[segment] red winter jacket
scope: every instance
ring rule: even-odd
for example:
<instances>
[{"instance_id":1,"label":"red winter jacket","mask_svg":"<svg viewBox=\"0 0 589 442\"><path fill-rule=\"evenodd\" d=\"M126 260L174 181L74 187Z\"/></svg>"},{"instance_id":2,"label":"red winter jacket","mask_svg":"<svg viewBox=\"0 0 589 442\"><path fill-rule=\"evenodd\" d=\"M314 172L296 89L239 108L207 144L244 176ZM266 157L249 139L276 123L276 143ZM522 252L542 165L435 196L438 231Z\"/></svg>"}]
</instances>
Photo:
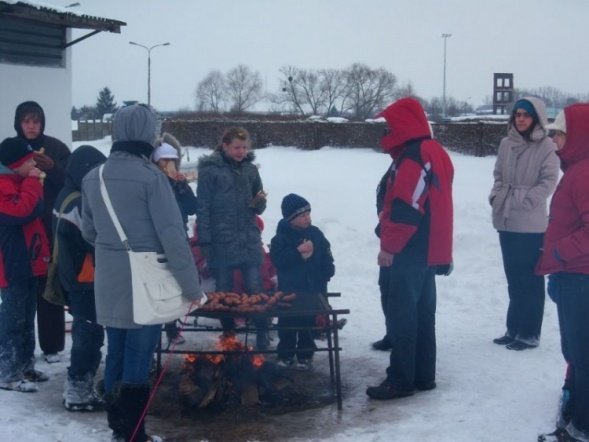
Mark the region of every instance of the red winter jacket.
<instances>
[{"instance_id":1,"label":"red winter jacket","mask_svg":"<svg viewBox=\"0 0 589 442\"><path fill-rule=\"evenodd\" d=\"M453 210L452 194L453 166L447 153L438 142L432 139L429 125L424 111L419 102L411 98L404 98L387 107L380 115L386 119L390 132L381 139L382 149L393 158L394 166L387 183L383 209L379 216L380 224L381 249L396 255L400 254L410 261L417 262L421 260L417 255L424 254L423 259L430 265L449 265L452 261Z\"/></svg>"},{"instance_id":2,"label":"red winter jacket","mask_svg":"<svg viewBox=\"0 0 589 442\"><path fill-rule=\"evenodd\" d=\"M571 105L564 110L567 128L566 144L558 153L564 173L553 196L550 207L549 222L544 238L543 251L536 270L540 274L567 272L589 274L589 103Z\"/></svg>"},{"instance_id":3,"label":"red winter jacket","mask_svg":"<svg viewBox=\"0 0 589 442\"><path fill-rule=\"evenodd\" d=\"M6 287L16 281L36 276L41 276L47 274L47 264L49 260L49 243L40 217L43 212L43 187L40 183L38 178L22 178L4 166L0 166L0 288Z\"/></svg>"}]
</instances>

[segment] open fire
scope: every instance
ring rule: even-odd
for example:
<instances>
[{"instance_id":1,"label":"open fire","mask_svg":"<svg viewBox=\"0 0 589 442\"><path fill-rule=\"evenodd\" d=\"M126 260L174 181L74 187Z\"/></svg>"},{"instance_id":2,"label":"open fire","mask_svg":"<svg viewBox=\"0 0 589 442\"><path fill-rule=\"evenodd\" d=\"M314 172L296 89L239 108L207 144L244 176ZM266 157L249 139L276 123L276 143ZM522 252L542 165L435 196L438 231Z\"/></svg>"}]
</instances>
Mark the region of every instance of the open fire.
<instances>
[{"instance_id":1,"label":"open fire","mask_svg":"<svg viewBox=\"0 0 589 442\"><path fill-rule=\"evenodd\" d=\"M279 400L280 391L289 386L292 382L284 373L273 364L266 361L263 355L254 353L252 348L243 344L236 335L222 335L216 344L217 352L202 354L191 354L186 356L181 370L179 392L182 405L188 409L199 408L208 408L221 409L231 406L245 405L252 406L262 402L273 402Z\"/></svg>"}]
</instances>

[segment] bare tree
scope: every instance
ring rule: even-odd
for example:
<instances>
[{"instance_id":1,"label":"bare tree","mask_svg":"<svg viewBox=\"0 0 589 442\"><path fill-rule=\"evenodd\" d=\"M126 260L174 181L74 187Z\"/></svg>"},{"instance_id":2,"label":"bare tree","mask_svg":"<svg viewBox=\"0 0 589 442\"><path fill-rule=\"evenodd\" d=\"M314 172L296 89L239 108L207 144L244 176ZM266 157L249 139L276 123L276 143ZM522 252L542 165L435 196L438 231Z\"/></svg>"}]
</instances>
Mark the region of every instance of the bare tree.
<instances>
[{"instance_id":1,"label":"bare tree","mask_svg":"<svg viewBox=\"0 0 589 442\"><path fill-rule=\"evenodd\" d=\"M347 98L349 101L350 109L355 117L359 119L364 119L372 116L395 98L395 93L396 77L391 73L382 68L372 69L363 64L357 63L346 69L346 81L348 93Z\"/></svg>"},{"instance_id":2,"label":"bare tree","mask_svg":"<svg viewBox=\"0 0 589 442\"><path fill-rule=\"evenodd\" d=\"M473 108L467 101L460 101L452 97L446 97L446 115L452 117L471 113L475 112ZM442 119L443 109L443 99L440 97L433 97L429 102L425 101L424 106L429 118L438 121Z\"/></svg>"},{"instance_id":3,"label":"bare tree","mask_svg":"<svg viewBox=\"0 0 589 442\"><path fill-rule=\"evenodd\" d=\"M230 109L235 112L243 112L253 106L261 100L263 83L260 74L250 70L246 65L239 65L227 72L226 79L228 96L231 102Z\"/></svg>"},{"instance_id":4,"label":"bare tree","mask_svg":"<svg viewBox=\"0 0 589 442\"><path fill-rule=\"evenodd\" d=\"M337 113L335 112L338 102L341 103L344 99L346 92L345 74L341 70L333 69L323 69L319 71L320 85L324 95L325 106L328 114Z\"/></svg>"},{"instance_id":5,"label":"bare tree","mask_svg":"<svg viewBox=\"0 0 589 442\"><path fill-rule=\"evenodd\" d=\"M419 98L416 94L413 86L411 82L409 80L407 83L396 88L395 95L395 99L398 99L408 97Z\"/></svg>"},{"instance_id":6,"label":"bare tree","mask_svg":"<svg viewBox=\"0 0 589 442\"><path fill-rule=\"evenodd\" d=\"M203 111L211 111L219 113L223 110L223 107L226 100L227 90L226 82L222 73L217 70L213 70L197 85L196 95L197 109Z\"/></svg>"},{"instance_id":7,"label":"bare tree","mask_svg":"<svg viewBox=\"0 0 589 442\"><path fill-rule=\"evenodd\" d=\"M301 69L291 66L285 66L278 69L282 76L281 82L283 83L282 92L282 96L284 102L290 106L295 113L299 113L304 116L306 112L304 108L305 102L305 95L300 85L299 77Z\"/></svg>"}]
</instances>

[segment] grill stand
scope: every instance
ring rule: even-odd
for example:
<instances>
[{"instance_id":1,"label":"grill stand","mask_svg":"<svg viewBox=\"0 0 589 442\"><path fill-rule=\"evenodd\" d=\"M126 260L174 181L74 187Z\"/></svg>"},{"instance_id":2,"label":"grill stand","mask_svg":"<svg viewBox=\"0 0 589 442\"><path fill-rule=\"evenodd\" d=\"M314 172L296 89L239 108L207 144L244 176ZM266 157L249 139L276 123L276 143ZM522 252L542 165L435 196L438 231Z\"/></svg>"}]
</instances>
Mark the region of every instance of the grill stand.
<instances>
[{"instance_id":1,"label":"grill stand","mask_svg":"<svg viewBox=\"0 0 589 442\"><path fill-rule=\"evenodd\" d=\"M340 353L342 349L339 344L338 315L350 314L349 309L333 309L327 301L327 297L340 297L341 293L331 292L326 294L314 295L317 301L315 308L296 308L294 304L292 309L284 310L274 310L262 313L240 312L203 312L196 310L190 314L194 317L204 317L216 319L241 317L248 319L253 319L296 316L307 316L326 315L329 319L328 327L307 327L306 330L320 330L326 332L327 342L327 347L319 347L313 350L317 352L327 352L329 361L331 387L335 390L338 410L342 410L342 395L340 361ZM163 327L161 328L159 343L156 349L157 369L158 377L161 372L162 366L162 354L209 355L219 354L223 355L238 354L277 354L278 350L255 350L257 349L238 351L203 350L177 350L165 349L162 344ZM182 332L222 332L224 328L218 327L184 327ZM245 333L244 343L247 348L249 332L255 332L255 328L247 327L240 330ZM272 325L268 330L277 330L281 327ZM302 330L298 326L296 330Z\"/></svg>"}]
</instances>

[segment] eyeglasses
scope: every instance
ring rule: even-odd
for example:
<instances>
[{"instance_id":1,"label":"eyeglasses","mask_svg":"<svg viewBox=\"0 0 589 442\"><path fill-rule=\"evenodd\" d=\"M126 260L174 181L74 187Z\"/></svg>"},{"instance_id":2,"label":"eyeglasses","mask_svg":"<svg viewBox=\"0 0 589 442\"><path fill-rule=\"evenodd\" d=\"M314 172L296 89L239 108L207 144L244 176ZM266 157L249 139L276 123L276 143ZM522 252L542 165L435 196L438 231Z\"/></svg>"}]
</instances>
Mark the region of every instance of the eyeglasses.
<instances>
[{"instance_id":1,"label":"eyeglasses","mask_svg":"<svg viewBox=\"0 0 589 442\"><path fill-rule=\"evenodd\" d=\"M562 137L566 137L566 133L560 130L550 130L548 134L549 137L553 137L557 136Z\"/></svg>"},{"instance_id":2,"label":"eyeglasses","mask_svg":"<svg viewBox=\"0 0 589 442\"><path fill-rule=\"evenodd\" d=\"M532 118L529 113L528 113L524 111L519 111L514 114L515 116L515 118Z\"/></svg>"}]
</instances>

